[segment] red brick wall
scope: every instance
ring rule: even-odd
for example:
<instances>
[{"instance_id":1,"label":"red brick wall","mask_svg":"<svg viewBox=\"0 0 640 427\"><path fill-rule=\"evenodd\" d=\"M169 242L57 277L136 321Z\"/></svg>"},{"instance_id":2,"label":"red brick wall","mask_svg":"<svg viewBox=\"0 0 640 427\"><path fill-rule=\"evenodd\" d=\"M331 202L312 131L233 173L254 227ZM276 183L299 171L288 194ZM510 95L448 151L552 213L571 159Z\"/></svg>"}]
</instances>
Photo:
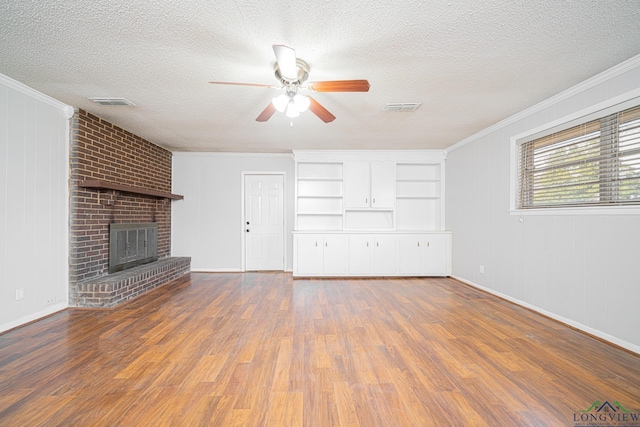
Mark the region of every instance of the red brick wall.
<instances>
[{"instance_id":1,"label":"red brick wall","mask_svg":"<svg viewBox=\"0 0 640 427\"><path fill-rule=\"evenodd\" d=\"M158 222L158 257L162 258L170 255L171 204L168 199L158 198L111 190L102 190L78 187L78 183L88 178L167 192L171 192L171 175L172 153L83 110L79 110L73 118L70 154L70 235L70 284L106 274L108 270L109 223Z\"/></svg>"}]
</instances>

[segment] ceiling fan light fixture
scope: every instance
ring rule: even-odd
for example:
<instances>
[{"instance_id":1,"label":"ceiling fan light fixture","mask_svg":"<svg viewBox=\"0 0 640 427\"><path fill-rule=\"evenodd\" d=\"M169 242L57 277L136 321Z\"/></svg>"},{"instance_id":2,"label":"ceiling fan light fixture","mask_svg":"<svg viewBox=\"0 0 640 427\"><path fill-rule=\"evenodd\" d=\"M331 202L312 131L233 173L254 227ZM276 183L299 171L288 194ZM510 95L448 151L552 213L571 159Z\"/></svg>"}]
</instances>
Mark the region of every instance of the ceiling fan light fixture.
<instances>
[{"instance_id":1,"label":"ceiling fan light fixture","mask_svg":"<svg viewBox=\"0 0 640 427\"><path fill-rule=\"evenodd\" d=\"M299 112L306 112L310 105L310 99L306 96L298 94L296 94L293 98L293 102Z\"/></svg>"},{"instance_id":2,"label":"ceiling fan light fixture","mask_svg":"<svg viewBox=\"0 0 640 427\"><path fill-rule=\"evenodd\" d=\"M288 105L290 101L290 97L285 94L282 94L272 99L272 103L276 110L280 112L284 112Z\"/></svg>"},{"instance_id":3,"label":"ceiling fan light fixture","mask_svg":"<svg viewBox=\"0 0 640 427\"><path fill-rule=\"evenodd\" d=\"M285 113L287 117L292 118L298 117L300 116L300 112L297 107L295 103L292 101L287 104L286 111L286 113Z\"/></svg>"}]
</instances>

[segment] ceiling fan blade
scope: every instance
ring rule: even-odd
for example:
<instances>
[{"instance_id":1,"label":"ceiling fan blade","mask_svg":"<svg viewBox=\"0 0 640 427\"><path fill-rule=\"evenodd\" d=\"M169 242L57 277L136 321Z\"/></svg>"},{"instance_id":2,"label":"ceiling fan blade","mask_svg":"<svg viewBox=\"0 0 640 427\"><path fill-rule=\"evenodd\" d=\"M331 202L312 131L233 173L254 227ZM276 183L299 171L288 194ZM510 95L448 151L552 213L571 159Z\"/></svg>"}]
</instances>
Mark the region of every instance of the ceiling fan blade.
<instances>
[{"instance_id":1,"label":"ceiling fan blade","mask_svg":"<svg viewBox=\"0 0 640 427\"><path fill-rule=\"evenodd\" d=\"M331 113L324 107L313 98L309 97L310 101L309 110L326 123L332 122L336 117Z\"/></svg>"},{"instance_id":2,"label":"ceiling fan blade","mask_svg":"<svg viewBox=\"0 0 640 427\"><path fill-rule=\"evenodd\" d=\"M267 106L260 114L256 119L256 121L261 122L265 122L270 119L273 114L277 111L273 104L270 102Z\"/></svg>"},{"instance_id":3,"label":"ceiling fan blade","mask_svg":"<svg viewBox=\"0 0 640 427\"><path fill-rule=\"evenodd\" d=\"M296 80L298 77L298 73L296 57L295 51L293 48L283 45L273 45L273 49L280 72L281 76L288 80Z\"/></svg>"},{"instance_id":4,"label":"ceiling fan blade","mask_svg":"<svg viewBox=\"0 0 640 427\"><path fill-rule=\"evenodd\" d=\"M231 82L213 81L208 82L211 84L222 85L227 85L248 86L258 87L271 88L280 88L280 86L269 85L265 84L246 83L236 82Z\"/></svg>"},{"instance_id":5,"label":"ceiling fan blade","mask_svg":"<svg viewBox=\"0 0 640 427\"><path fill-rule=\"evenodd\" d=\"M339 81L326 81L312 82L308 84L308 89L318 92L368 92L371 84L366 80L341 80Z\"/></svg>"}]
</instances>

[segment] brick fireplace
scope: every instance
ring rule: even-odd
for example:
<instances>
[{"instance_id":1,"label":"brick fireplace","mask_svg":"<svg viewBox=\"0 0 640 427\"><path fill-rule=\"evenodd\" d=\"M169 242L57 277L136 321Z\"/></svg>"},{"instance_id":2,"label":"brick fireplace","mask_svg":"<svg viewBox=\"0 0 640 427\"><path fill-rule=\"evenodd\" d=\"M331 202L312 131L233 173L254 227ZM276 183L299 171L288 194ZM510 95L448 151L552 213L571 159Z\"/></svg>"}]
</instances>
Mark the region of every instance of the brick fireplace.
<instances>
[{"instance_id":1,"label":"brick fireplace","mask_svg":"<svg viewBox=\"0 0 640 427\"><path fill-rule=\"evenodd\" d=\"M80 307L109 307L162 284L189 271L190 258L170 258L171 236L171 199L180 198L171 193L171 175L172 153L83 110L78 110L73 118L70 157L70 305ZM129 224L133 223L153 223L157 225L157 262L135 267L124 272L109 274L109 240L111 224Z\"/></svg>"}]
</instances>

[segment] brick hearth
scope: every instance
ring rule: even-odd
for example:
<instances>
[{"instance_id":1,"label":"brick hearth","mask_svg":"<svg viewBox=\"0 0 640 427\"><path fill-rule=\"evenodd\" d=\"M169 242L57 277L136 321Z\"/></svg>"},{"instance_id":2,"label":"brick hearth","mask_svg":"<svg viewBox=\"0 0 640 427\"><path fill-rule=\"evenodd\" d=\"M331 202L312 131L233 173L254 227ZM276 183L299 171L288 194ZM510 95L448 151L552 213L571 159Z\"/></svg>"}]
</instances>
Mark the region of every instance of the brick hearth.
<instances>
[{"instance_id":1,"label":"brick hearth","mask_svg":"<svg viewBox=\"0 0 640 427\"><path fill-rule=\"evenodd\" d=\"M108 308L162 285L190 271L190 257L169 257L158 261L133 268L121 272L105 275L75 284L72 293L74 300L70 301L70 305L78 307Z\"/></svg>"}]
</instances>

